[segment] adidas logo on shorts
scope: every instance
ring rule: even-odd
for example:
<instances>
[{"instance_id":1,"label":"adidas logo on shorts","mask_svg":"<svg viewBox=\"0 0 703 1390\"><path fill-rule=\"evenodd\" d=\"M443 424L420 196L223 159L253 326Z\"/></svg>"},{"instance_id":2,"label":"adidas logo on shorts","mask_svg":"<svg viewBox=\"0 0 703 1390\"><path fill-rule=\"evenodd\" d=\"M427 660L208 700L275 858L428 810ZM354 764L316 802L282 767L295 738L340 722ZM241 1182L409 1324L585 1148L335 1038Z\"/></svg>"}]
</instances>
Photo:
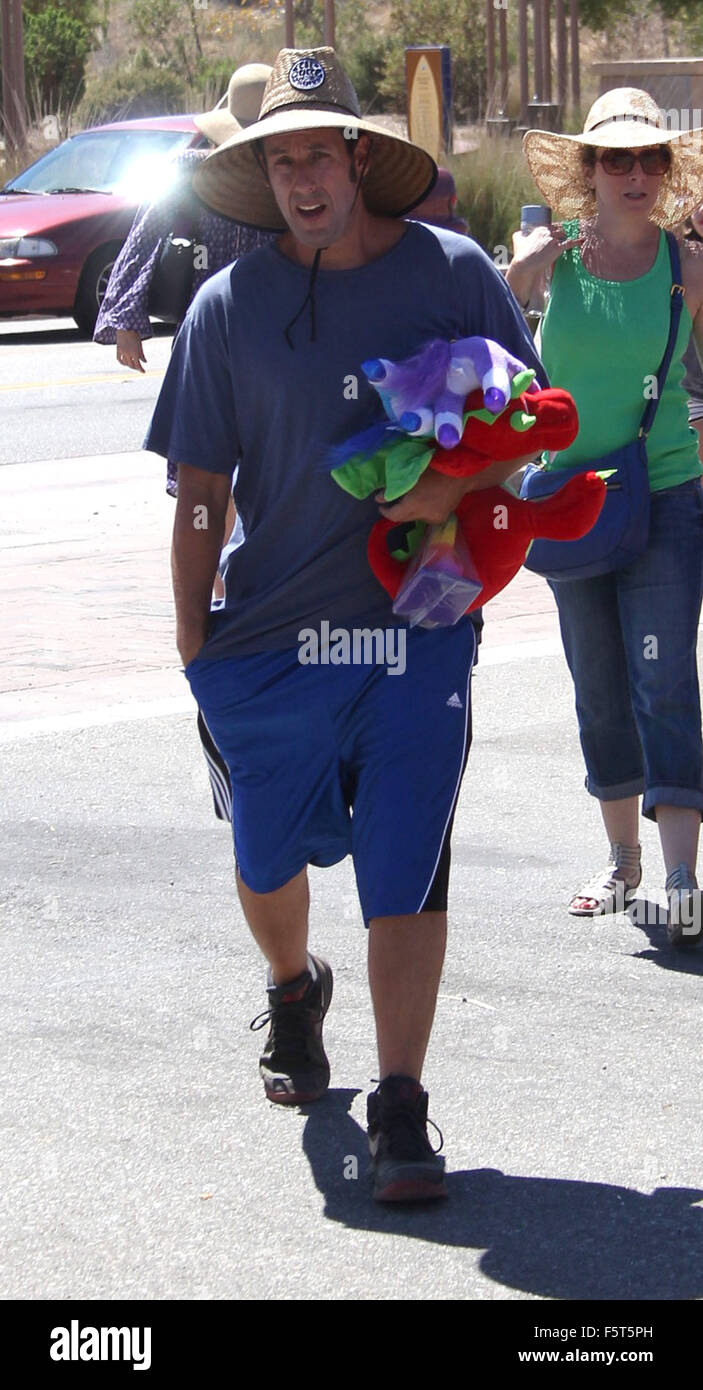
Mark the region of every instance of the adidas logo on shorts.
<instances>
[{"instance_id":1,"label":"adidas logo on shorts","mask_svg":"<svg viewBox=\"0 0 703 1390\"><path fill-rule=\"evenodd\" d=\"M463 704L457 692L455 691L446 702L447 707L463 709Z\"/></svg>"}]
</instances>

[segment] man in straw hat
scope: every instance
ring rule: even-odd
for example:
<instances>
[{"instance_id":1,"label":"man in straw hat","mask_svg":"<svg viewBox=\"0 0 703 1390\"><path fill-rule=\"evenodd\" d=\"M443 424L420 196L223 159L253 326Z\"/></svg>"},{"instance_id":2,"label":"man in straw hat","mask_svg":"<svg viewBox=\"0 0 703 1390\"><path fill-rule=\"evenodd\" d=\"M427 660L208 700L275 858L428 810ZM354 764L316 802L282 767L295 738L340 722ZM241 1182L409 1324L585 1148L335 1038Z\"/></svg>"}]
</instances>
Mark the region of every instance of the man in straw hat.
<instances>
[{"instance_id":1,"label":"man in straw hat","mask_svg":"<svg viewBox=\"0 0 703 1390\"><path fill-rule=\"evenodd\" d=\"M367 565L366 543L379 511L375 501L357 502L334 485L324 461L330 446L378 418L378 401L359 369L371 355L401 359L433 336L491 335L522 359L540 367L510 292L488 258L469 239L400 220L431 189L437 170L426 152L361 118L357 96L331 48L279 53L255 125L227 141L205 161L196 178L199 197L223 215L282 232L279 239L208 282L191 308L176 344L146 443L180 461L173 559L179 649L193 691L230 769L238 890L249 926L269 964L268 1011L256 1023L271 1022L260 1065L268 1099L294 1105L322 1097L330 1079L321 1033L333 988L327 962L308 954L308 864L330 866L352 853L363 916L369 927L369 971L379 1047L380 1085L368 1102L369 1135L378 1200L417 1200L445 1195L443 1165L426 1137L427 1097L420 1082L445 949L450 827L470 741L469 681L473 651L473 625L406 632ZM427 472L411 493L381 513L402 520L445 520L468 486ZM235 499L247 539L227 553L225 604L210 615L209 594L220 553L221 523L235 467Z\"/></svg>"}]
</instances>

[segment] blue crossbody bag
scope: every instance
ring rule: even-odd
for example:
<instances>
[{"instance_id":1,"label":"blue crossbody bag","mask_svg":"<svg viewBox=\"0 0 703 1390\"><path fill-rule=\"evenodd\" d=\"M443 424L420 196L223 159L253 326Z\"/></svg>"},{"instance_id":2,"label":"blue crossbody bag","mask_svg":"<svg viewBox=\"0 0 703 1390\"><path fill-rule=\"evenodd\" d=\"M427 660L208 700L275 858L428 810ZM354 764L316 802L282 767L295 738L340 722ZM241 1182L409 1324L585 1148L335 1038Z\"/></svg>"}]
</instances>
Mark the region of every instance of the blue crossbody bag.
<instances>
[{"instance_id":1,"label":"blue crossbody bag","mask_svg":"<svg viewBox=\"0 0 703 1390\"><path fill-rule=\"evenodd\" d=\"M599 518L586 536L574 541L534 540L524 563L527 569L556 582L594 577L628 565L646 548L649 535L650 494L646 446L674 351L683 302L679 249L673 233L666 232L672 277L669 336L657 377L657 394L647 402L636 439L603 457L564 469L548 471L536 464L527 465L519 495L531 501L552 495L571 478L586 471L612 471L606 482L606 498Z\"/></svg>"}]
</instances>

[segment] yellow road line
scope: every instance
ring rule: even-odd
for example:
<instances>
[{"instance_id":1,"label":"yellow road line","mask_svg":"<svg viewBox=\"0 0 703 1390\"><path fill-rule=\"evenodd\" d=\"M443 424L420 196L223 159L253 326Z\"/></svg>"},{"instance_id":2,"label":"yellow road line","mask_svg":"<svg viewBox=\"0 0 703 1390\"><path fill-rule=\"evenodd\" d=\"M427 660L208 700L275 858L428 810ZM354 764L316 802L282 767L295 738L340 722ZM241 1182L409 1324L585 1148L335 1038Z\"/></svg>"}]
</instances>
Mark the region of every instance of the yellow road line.
<instances>
[{"instance_id":1,"label":"yellow road line","mask_svg":"<svg viewBox=\"0 0 703 1390\"><path fill-rule=\"evenodd\" d=\"M0 385L0 392L35 390L59 386L87 386L109 382L133 381L142 377L159 377L164 375L164 369L150 369L142 373L130 372L126 374L118 372L97 376L65 379L54 379L47 381L13 383L5 385Z\"/></svg>"}]
</instances>

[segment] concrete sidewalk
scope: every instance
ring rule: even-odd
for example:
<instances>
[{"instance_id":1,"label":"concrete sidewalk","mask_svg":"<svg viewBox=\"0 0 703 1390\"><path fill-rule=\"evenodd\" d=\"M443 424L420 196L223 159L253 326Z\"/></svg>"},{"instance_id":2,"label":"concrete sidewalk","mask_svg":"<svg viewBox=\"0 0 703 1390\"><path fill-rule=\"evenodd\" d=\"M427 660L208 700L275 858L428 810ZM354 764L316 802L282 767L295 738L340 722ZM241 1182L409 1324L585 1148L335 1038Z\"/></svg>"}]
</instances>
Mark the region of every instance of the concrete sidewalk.
<instances>
[{"instance_id":1,"label":"concrete sidewalk","mask_svg":"<svg viewBox=\"0 0 703 1390\"><path fill-rule=\"evenodd\" d=\"M165 494L163 459L139 452L9 466L0 470L0 588L5 636L0 682L0 742L55 728L80 727L122 714L127 718L162 712L178 713L192 708L175 649L169 554L174 502ZM481 657L483 664L559 650L558 628L552 598L545 583L523 570L512 584L488 606Z\"/></svg>"}]
</instances>

